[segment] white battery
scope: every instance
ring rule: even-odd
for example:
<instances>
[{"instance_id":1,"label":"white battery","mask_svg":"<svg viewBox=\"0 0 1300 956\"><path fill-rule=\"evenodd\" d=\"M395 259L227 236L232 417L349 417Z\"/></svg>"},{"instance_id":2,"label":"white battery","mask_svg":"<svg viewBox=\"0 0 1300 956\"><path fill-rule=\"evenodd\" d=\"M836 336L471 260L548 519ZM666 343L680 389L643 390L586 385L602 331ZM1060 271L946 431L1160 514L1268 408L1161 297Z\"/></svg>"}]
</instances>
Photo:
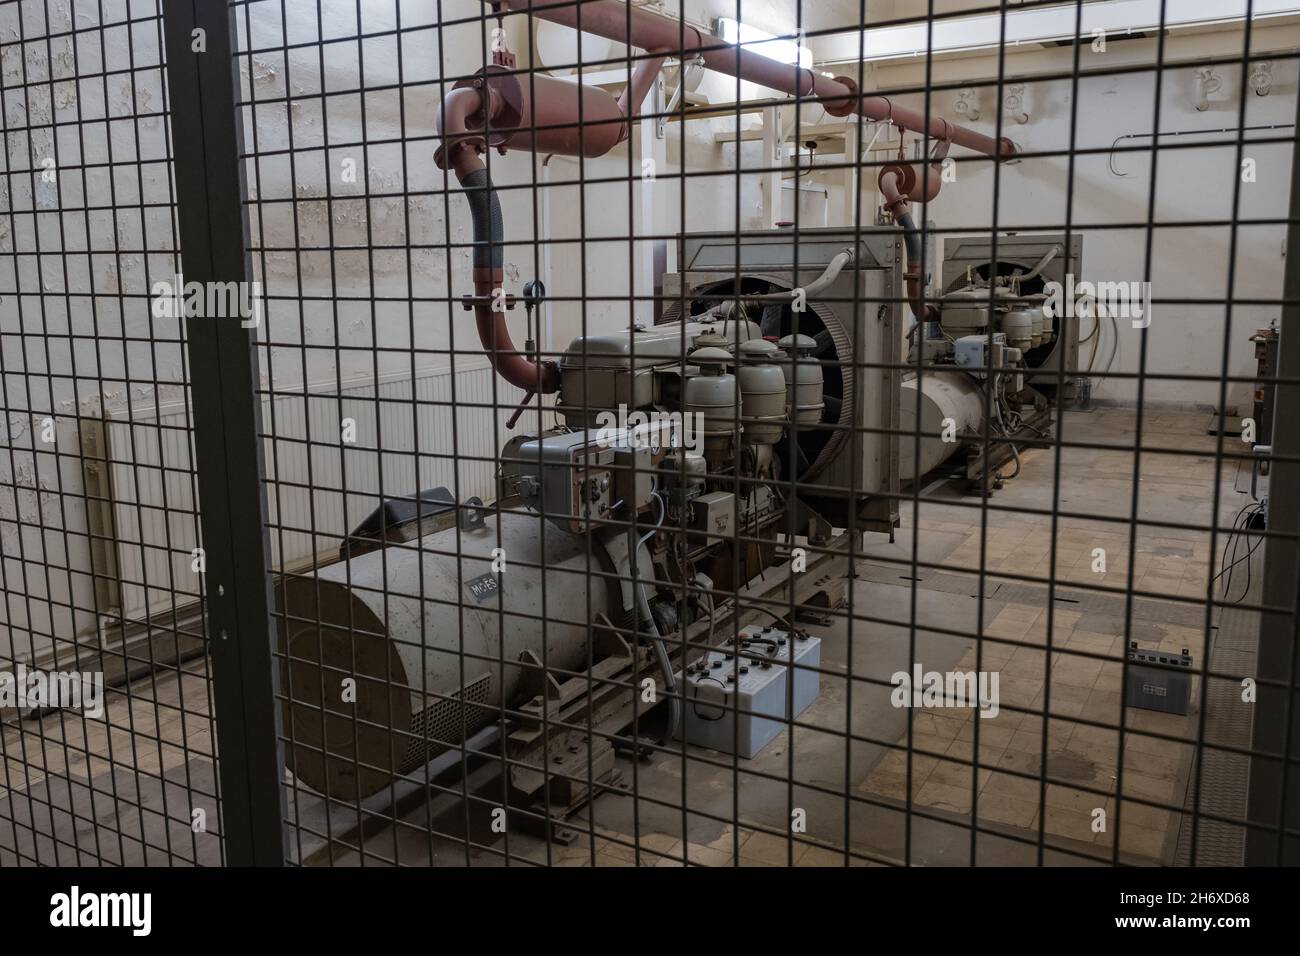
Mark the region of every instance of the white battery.
<instances>
[{"instance_id":1,"label":"white battery","mask_svg":"<svg viewBox=\"0 0 1300 956\"><path fill-rule=\"evenodd\" d=\"M681 732L688 743L750 759L762 750L771 740L818 697L820 683L820 638L794 635L778 628L752 625L739 631L739 653L730 643L710 652L677 678L685 696ZM789 692L791 647L794 651L793 700Z\"/></svg>"}]
</instances>

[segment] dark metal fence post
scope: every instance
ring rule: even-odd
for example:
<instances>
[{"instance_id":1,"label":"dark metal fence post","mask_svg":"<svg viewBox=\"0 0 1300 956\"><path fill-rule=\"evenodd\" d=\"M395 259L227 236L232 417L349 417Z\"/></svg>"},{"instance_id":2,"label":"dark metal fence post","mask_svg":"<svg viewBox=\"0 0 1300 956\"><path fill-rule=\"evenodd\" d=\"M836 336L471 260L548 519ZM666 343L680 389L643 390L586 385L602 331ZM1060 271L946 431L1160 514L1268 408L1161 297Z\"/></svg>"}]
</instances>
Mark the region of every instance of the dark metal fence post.
<instances>
[{"instance_id":1,"label":"dark metal fence post","mask_svg":"<svg viewBox=\"0 0 1300 956\"><path fill-rule=\"evenodd\" d=\"M284 865L285 859L283 768L272 623L260 408L254 328L245 328L238 317L188 319L187 331L202 537L206 563L205 589L208 633L211 646L223 834L228 864ZM234 19L229 4L200 0L164 0L164 24L183 274L186 282L246 282L249 277L242 169L242 136L235 104Z\"/></svg>"},{"instance_id":2,"label":"dark metal fence post","mask_svg":"<svg viewBox=\"0 0 1300 956\"><path fill-rule=\"evenodd\" d=\"M1252 746L1257 751L1282 757L1252 757L1248 819L1255 827L1248 832L1246 859L1247 865L1293 865L1300 861L1300 842L1267 828L1282 827L1293 831L1300 823L1300 782L1295 777L1296 746L1300 741L1300 699L1296 695L1300 620L1295 612L1297 576L1300 572L1296 539L1279 536L1266 539L1262 607L1275 609L1261 612L1258 677L1288 685L1258 687ZM1300 407L1300 281L1300 141L1293 158L1286 250L1286 268L1277 366L1274 372L1277 379L1270 479L1269 530L1282 535L1300 534L1300 420L1294 414ZM1300 124L1300 101L1296 120Z\"/></svg>"}]
</instances>

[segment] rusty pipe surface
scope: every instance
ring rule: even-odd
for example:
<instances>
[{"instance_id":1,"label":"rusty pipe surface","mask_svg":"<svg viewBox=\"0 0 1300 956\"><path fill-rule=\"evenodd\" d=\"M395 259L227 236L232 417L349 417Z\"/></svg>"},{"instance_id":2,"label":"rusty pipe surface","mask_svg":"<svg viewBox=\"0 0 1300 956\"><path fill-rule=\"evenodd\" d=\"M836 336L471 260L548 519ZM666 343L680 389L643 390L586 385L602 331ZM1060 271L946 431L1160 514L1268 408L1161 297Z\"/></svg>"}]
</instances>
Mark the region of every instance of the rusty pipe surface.
<instances>
[{"instance_id":1,"label":"rusty pipe surface","mask_svg":"<svg viewBox=\"0 0 1300 956\"><path fill-rule=\"evenodd\" d=\"M879 178L879 187L885 202L885 208L903 231L907 260L904 274L907 302L918 323L938 320L938 310L925 302L922 278L920 273L921 263L921 249L919 236L907 208L907 198L902 192L900 186L900 172L896 166L883 168Z\"/></svg>"},{"instance_id":2,"label":"rusty pipe surface","mask_svg":"<svg viewBox=\"0 0 1300 956\"><path fill-rule=\"evenodd\" d=\"M593 157L604 156L630 134L629 112L618 99L602 89L544 74L520 75L493 64L458 82L438 112L438 128L442 141L433 158L441 168L448 168L447 155L453 146L464 141L479 151L487 148L528 150L535 153ZM636 70L632 80L645 95L662 60L652 60L655 69ZM636 92L630 86L624 97Z\"/></svg>"},{"instance_id":3,"label":"rusty pipe surface","mask_svg":"<svg viewBox=\"0 0 1300 956\"><path fill-rule=\"evenodd\" d=\"M474 229L473 281L474 285L473 309L480 341L495 371L506 381L530 393L551 394L559 390L560 372L556 362L535 362L517 350L511 338L505 312L494 309L504 277L503 252L504 225L498 197L479 153L484 144L482 137L475 138L468 127L470 117L482 111L484 97L479 91L467 88L451 91L437 120L445 142L439 150L439 165L454 170L470 205Z\"/></svg>"},{"instance_id":4,"label":"rusty pipe surface","mask_svg":"<svg viewBox=\"0 0 1300 956\"><path fill-rule=\"evenodd\" d=\"M440 168L452 168L456 173L459 181L463 183L465 176L477 169L485 168L479 156L480 149L487 144L481 132L472 132L470 122L472 117L481 112L483 97L477 89L457 88L448 93L436 116L437 130L443 141L435 153L435 161Z\"/></svg>"},{"instance_id":5,"label":"rusty pipe surface","mask_svg":"<svg viewBox=\"0 0 1300 956\"><path fill-rule=\"evenodd\" d=\"M618 100L619 107L629 122L626 127L625 139L630 133L630 120L637 114L658 77L667 55L660 51L649 51L657 55L639 62L633 70L628 84Z\"/></svg>"},{"instance_id":6,"label":"rusty pipe surface","mask_svg":"<svg viewBox=\"0 0 1300 956\"><path fill-rule=\"evenodd\" d=\"M861 96L853 79L846 77L833 78L796 65L781 63L728 42L682 21L641 8L631 8L617 0L483 0L499 12L532 13L533 16L645 50L669 51L684 58L699 55L708 68L791 95L819 98L830 114L843 117L856 112L873 121L887 121L903 129L925 134L938 141L953 143L997 159L1008 159L1018 151L1010 138L999 139L896 105L885 96Z\"/></svg>"}]
</instances>

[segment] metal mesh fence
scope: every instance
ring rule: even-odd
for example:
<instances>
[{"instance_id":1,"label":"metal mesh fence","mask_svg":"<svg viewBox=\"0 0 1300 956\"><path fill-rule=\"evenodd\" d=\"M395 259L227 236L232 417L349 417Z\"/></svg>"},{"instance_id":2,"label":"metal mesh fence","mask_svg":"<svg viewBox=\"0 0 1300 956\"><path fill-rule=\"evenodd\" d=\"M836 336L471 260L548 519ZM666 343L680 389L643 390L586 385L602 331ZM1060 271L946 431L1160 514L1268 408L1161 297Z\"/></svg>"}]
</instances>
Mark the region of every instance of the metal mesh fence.
<instances>
[{"instance_id":1,"label":"metal mesh fence","mask_svg":"<svg viewBox=\"0 0 1300 956\"><path fill-rule=\"evenodd\" d=\"M3 223L0 227L0 329L5 438L0 483L3 589L0 665L4 677L0 859L5 865L219 863L222 857L205 643L183 321L153 309L153 286L178 274L161 14L156 4L23 2L0 4L0 69L3 73L4 129Z\"/></svg>"},{"instance_id":2,"label":"metal mesh fence","mask_svg":"<svg viewBox=\"0 0 1300 956\"><path fill-rule=\"evenodd\" d=\"M1293 724L1297 575L1294 296L1289 286L1298 8L1287 4L902 2L511 0L69 4L0 3L6 156L0 308L9 447L0 466L7 666L103 672L104 718L75 707L6 715L0 862L283 862L299 865L1235 865L1285 862L1294 852Z\"/></svg>"}]
</instances>

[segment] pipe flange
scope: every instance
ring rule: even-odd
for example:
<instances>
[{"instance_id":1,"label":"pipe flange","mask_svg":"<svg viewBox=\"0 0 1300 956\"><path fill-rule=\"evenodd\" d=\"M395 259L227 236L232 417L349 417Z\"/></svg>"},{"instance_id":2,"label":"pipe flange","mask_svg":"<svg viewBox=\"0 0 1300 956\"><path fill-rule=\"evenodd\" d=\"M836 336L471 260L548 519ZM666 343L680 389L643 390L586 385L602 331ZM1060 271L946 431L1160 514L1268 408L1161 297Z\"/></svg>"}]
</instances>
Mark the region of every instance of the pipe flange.
<instances>
[{"instance_id":1,"label":"pipe flange","mask_svg":"<svg viewBox=\"0 0 1300 956\"><path fill-rule=\"evenodd\" d=\"M835 81L847 87L849 92L847 96L825 101L822 106L828 114L837 117L845 117L855 112L859 98L859 88L857 82L848 76L836 76Z\"/></svg>"},{"instance_id":2,"label":"pipe flange","mask_svg":"<svg viewBox=\"0 0 1300 956\"><path fill-rule=\"evenodd\" d=\"M471 130L487 130L482 142L489 147L504 147L519 132L522 116L522 105L523 99L518 77L506 67L491 63L472 76L464 78L456 83L453 89L470 88L477 89L483 97L484 105L478 112L468 118L467 125ZM489 115L491 119L491 129L487 129Z\"/></svg>"},{"instance_id":3,"label":"pipe flange","mask_svg":"<svg viewBox=\"0 0 1300 956\"><path fill-rule=\"evenodd\" d=\"M917 184L917 172L911 164L903 163L891 163L881 168L878 178L878 183L882 195L885 199L884 208L894 215L906 206ZM890 199L884 185L885 178L891 175L895 177L894 190L896 198Z\"/></svg>"}]
</instances>

